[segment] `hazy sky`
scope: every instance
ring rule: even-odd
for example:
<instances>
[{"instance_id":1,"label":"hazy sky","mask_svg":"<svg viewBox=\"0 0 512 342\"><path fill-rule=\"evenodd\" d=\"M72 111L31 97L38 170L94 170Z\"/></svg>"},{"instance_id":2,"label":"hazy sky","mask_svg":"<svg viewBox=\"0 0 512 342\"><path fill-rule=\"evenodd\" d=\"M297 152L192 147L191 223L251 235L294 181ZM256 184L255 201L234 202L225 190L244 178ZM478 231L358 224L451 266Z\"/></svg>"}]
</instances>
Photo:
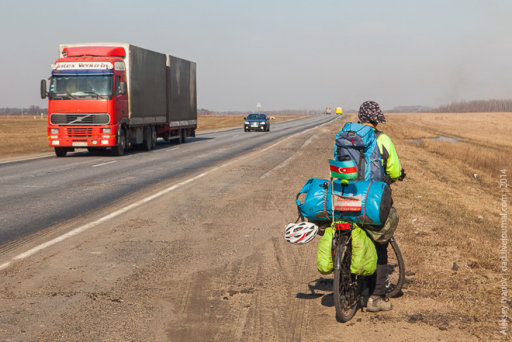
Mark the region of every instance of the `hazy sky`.
<instances>
[{"instance_id":1,"label":"hazy sky","mask_svg":"<svg viewBox=\"0 0 512 342\"><path fill-rule=\"evenodd\" d=\"M357 108L362 101L372 99L378 101L384 109L400 105L419 105L434 106L457 100L512 98L512 0L399 0L366 0L353 1L331 0L303 1L293 0L253 1L231 0L201 1L175 1L155 0L138 1L82 0L14 1L0 0L0 30L2 82L0 97L0 106L47 105L39 96L39 81L49 76L50 66L58 56L58 43L91 42L124 42L171 54L197 62L198 107L214 110L254 110L259 101L264 109L318 109L339 105L345 108Z\"/></svg>"}]
</instances>

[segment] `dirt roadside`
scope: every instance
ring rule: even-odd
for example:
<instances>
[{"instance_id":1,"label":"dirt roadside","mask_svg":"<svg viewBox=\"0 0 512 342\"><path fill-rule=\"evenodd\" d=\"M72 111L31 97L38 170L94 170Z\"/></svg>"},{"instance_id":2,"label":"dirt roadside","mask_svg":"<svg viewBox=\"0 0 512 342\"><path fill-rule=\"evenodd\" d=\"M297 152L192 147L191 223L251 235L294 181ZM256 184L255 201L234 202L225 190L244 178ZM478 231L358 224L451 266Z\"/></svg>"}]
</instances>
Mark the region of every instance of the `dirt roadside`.
<instances>
[{"instance_id":1,"label":"dirt roadside","mask_svg":"<svg viewBox=\"0 0 512 342\"><path fill-rule=\"evenodd\" d=\"M0 341L291 341L344 341L477 340L463 326L430 320L424 312L453 313L452 304L411 294L417 291L414 281L404 291L404 296L393 300L394 310L387 313L372 314L358 312L352 321L346 324L336 323L331 291L332 276L321 276L315 269L316 241L305 246L292 246L281 237L285 224L295 219L294 195L309 177L328 177L327 160L331 153L332 139L342 125L341 119L333 123L287 139L265 153L254 152L235 162L131 212L45 250L0 272ZM406 260L417 251L413 243L401 245ZM398 197L395 201L399 211L411 207ZM421 275L423 264L418 264L413 271ZM397 238L413 233L402 229Z\"/></svg>"}]
</instances>

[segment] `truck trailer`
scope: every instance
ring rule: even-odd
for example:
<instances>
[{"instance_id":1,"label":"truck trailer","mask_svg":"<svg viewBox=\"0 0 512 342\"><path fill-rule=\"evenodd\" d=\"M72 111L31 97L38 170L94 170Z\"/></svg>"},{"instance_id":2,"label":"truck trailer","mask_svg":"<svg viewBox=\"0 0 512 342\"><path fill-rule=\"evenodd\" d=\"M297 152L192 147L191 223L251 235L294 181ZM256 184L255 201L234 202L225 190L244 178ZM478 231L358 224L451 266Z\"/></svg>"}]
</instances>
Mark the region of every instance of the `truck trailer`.
<instances>
[{"instance_id":1,"label":"truck trailer","mask_svg":"<svg viewBox=\"0 0 512 342\"><path fill-rule=\"evenodd\" d=\"M57 156L62 157L78 148L86 148L90 151L110 149L114 155L123 155L127 148L140 147L146 150L154 148L159 137L167 140L178 140L181 144L189 137L194 137L197 125L196 74L196 64L180 58L156 52L125 43L85 43L83 44L60 44L59 49L59 57L52 66L48 90L46 80L41 80L41 98L48 98L48 132L49 146L53 147Z\"/></svg>"}]
</instances>

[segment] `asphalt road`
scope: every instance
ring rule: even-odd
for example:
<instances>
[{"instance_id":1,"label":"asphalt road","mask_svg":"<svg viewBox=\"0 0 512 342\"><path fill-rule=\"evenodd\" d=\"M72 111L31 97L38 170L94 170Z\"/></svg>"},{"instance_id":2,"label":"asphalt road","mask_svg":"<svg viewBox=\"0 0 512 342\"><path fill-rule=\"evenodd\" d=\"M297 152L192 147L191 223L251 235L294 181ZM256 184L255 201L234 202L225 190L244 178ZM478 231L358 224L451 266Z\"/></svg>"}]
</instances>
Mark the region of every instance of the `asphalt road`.
<instances>
[{"instance_id":1,"label":"asphalt road","mask_svg":"<svg viewBox=\"0 0 512 342\"><path fill-rule=\"evenodd\" d=\"M160 142L152 152L132 151L121 157L114 157L107 154L93 154L80 150L64 158L48 157L39 159L0 164L0 247L28 235L42 230L58 223L106 206L112 202L151 185L193 172L205 170L223 161L238 156L259 146L287 136L336 119L336 116L313 116L295 120L272 124L270 132L243 132L243 128L238 128L200 134L193 138L188 138L187 143L179 145Z\"/></svg>"}]
</instances>

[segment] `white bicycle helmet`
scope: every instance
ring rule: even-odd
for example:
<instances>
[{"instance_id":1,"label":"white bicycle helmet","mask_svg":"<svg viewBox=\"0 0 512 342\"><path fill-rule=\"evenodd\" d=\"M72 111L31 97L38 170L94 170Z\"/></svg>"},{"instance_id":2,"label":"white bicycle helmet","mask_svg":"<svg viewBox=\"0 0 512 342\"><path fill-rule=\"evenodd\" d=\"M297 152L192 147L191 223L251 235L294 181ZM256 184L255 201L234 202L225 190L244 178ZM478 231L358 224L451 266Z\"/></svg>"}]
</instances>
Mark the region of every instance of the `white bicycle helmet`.
<instances>
[{"instance_id":1,"label":"white bicycle helmet","mask_svg":"<svg viewBox=\"0 0 512 342\"><path fill-rule=\"evenodd\" d=\"M318 226L313 223L309 222L301 222L299 223L291 223L286 226L284 236L286 241L295 244L304 244L309 242L314 239L318 231Z\"/></svg>"}]
</instances>

